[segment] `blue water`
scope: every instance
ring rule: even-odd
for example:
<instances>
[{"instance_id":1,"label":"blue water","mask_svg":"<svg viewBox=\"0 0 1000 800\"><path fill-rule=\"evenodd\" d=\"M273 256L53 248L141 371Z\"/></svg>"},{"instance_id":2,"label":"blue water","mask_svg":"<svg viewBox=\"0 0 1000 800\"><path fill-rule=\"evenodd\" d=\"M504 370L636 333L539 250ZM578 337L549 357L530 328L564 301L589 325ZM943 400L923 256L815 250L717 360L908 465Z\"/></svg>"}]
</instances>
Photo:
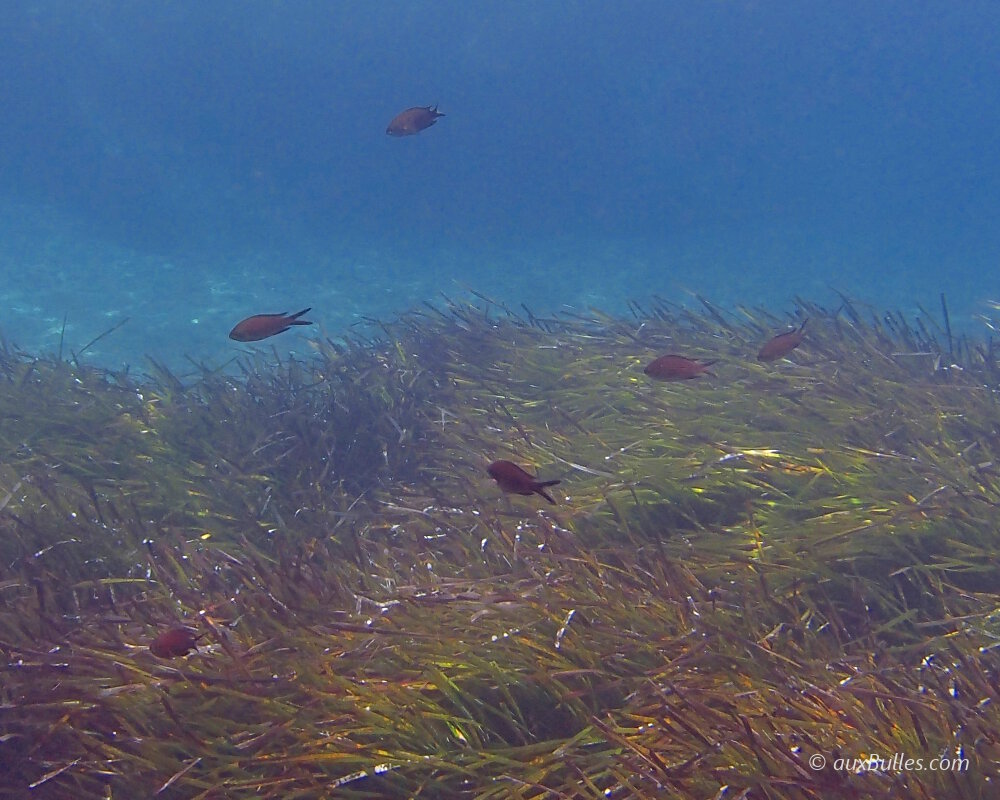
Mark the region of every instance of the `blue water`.
<instances>
[{"instance_id":1,"label":"blue water","mask_svg":"<svg viewBox=\"0 0 1000 800\"><path fill-rule=\"evenodd\" d=\"M225 336L247 314L312 308L317 328L294 330L264 344L303 353L311 335L340 336L366 316L385 317L441 296L464 297L467 287L544 312L566 305L620 310L627 298L705 296L724 306L750 302L792 312L796 293L834 306L833 288L908 314L947 295L953 323L977 332L1000 292L1000 38L1000 4L994 2L693 2L280 2L135 3L50 0L0 4L0 333L31 351L53 351L66 319L66 349L76 349L127 317L130 321L92 347L87 356L108 364L141 366L145 353L172 364L223 361L242 349ZM386 137L388 121L403 108L439 103L446 117L416 137Z\"/></svg>"}]
</instances>

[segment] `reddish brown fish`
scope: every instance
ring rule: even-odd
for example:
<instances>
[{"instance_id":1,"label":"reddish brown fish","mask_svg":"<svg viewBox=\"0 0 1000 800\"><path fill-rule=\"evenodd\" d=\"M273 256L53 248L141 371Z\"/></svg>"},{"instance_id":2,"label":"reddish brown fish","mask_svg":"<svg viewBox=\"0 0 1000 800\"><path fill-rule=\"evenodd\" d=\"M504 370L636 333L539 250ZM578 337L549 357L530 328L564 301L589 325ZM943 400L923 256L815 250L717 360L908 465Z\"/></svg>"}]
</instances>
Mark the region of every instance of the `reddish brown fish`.
<instances>
[{"instance_id":1,"label":"reddish brown fish","mask_svg":"<svg viewBox=\"0 0 1000 800\"><path fill-rule=\"evenodd\" d=\"M782 358L800 345L804 338L804 329L809 318L806 318L798 329L786 332L775 336L762 347L756 358L761 361L772 361Z\"/></svg>"},{"instance_id":2,"label":"reddish brown fish","mask_svg":"<svg viewBox=\"0 0 1000 800\"><path fill-rule=\"evenodd\" d=\"M644 369L644 374L654 379L664 381L670 381L691 379L703 374L713 375L709 369L716 361L701 362L681 355L669 354L660 357L649 363Z\"/></svg>"},{"instance_id":3,"label":"reddish brown fish","mask_svg":"<svg viewBox=\"0 0 1000 800\"><path fill-rule=\"evenodd\" d=\"M261 314L252 316L239 322L229 333L229 338L242 342L258 341L288 330L292 325L312 325L311 321L298 319L312 309L307 308L290 315L285 312L278 314Z\"/></svg>"},{"instance_id":4,"label":"reddish brown fish","mask_svg":"<svg viewBox=\"0 0 1000 800\"><path fill-rule=\"evenodd\" d=\"M524 495L539 494L552 504L556 504L554 499L543 489L560 483L560 480L539 481L519 466L509 461L499 460L490 464L487 469L488 473L497 483L503 492Z\"/></svg>"},{"instance_id":5,"label":"reddish brown fish","mask_svg":"<svg viewBox=\"0 0 1000 800\"><path fill-rule=\"evenodd\" d=\"M387 135L399 137L417 134L435 124L438 118L446 115L437 110L437 105L433 106L409 108L393 118L386 130Z\"/></svg>"},{"instance_id":6,"label":"reddish brown fish","mask_svg":"<svg viewBox=\"0 0 1000 800\"><path fill-rule=\"evenodd\" d=\"M173 658L183 656L196 649L196 642L206 634L197 634L192 628L185 626L177 626L161 633L150 643L149 648L153 655L162 658Z\"/></svg>"}]
</instances>

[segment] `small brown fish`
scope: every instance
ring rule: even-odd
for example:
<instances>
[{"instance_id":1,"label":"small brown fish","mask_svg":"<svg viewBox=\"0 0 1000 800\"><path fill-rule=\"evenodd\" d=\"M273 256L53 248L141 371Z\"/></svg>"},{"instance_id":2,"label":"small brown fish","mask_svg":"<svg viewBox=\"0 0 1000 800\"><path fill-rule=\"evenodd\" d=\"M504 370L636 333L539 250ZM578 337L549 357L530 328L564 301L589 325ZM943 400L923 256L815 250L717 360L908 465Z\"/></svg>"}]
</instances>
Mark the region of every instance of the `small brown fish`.
<instances>
[{"instance_id":1,"label":"small brown fish","mask_svg":"<svg viewBox=\"0 0 1000 800\"><path fill-rule=\"evenodd\" d=\"M149 648L152 654L160 658L173 658L187 655L191 651L197 649L196 641L206 635L205 633L196 635L195 629L185 626L176 626L161 633L150 643Z\"/></svg>"},{"instance_id":2,"label":"small brown fish","mask_svg":"<svg viewBox=\"0 0 1000 800\"><path fill-rule=\"evenodd\" d=\"M487 469L488 473L497 483L503 492L528 496L537 493L554 505L555 501L544 489L562 482L559 480L539 481L519 466L509 461L499 460L490 464Z\"/></svg>"},{"instance_id":3,"label":"small brown fish","mask_svg":"<svg viewBox=\"0 0 1000 800\"><path fill-rule=\"evenodd\" d=\"M776 335L761 348L757 356L759 361L772 361L782 358L800 345L804 338L804 329L809 318L806 318L798 329Z\"/></svg>"},{"instance_id":4,"label":"small brown fish","mask_svg":"<svg viewBox=\"0 0 1000 800\"><path fill-rule=\"evenodd\" d=\"M309 312L312 308L307 308L290 315L285 312L278 314L261 314L252 316L239 322L229 333L229 338L241 342L258 341L288 330L292 325L312 325L311 321L298 319L303 315Z\"/></svg>"},{"instance_id":5,"label":"small brown fish","mask_svg":"<svg viewBox=\"0 0 1000 800\"><path fill-rule=\"evenodd\" d=\"M669 354L660 357L649 363L644 369L644 374L654 379L664 381L670 381L691 379L703 374L713 375L709 369L716 361L701 362L681 355Z\"/></svg>"},{"instance_id":6,"label":"small brown fish","mask_svg":"<svg viewBox=\"0 0 1000 800\"><path fill-rule=\"evenodd\" d=\"M393 117L386 130L387 135L398 137L417 134L435 124L438 118L446 115L437 110L437 105L432 106L410 108Z\"/></svg>"}]
</instances>

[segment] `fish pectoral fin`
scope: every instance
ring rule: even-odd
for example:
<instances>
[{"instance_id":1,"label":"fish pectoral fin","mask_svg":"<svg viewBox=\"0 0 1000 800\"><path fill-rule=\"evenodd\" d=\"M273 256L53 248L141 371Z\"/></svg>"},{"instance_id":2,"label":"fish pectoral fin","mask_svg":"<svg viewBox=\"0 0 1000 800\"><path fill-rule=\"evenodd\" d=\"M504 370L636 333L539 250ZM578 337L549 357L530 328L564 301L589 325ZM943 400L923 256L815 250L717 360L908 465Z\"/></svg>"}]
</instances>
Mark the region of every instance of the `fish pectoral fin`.
<instances>
[{"instance_id":1,"label":"fish pectoral fin","mask_svg":"<svg viewBox=\"0 0 1000 800\"><path fill-rule=\"evenodd\" d=\"M548 494L542 486L538 486L535 488L535 492L540 495L550 503L550 504L555 505L557 504L555 500Z\"/></svg>"}]
</instances>

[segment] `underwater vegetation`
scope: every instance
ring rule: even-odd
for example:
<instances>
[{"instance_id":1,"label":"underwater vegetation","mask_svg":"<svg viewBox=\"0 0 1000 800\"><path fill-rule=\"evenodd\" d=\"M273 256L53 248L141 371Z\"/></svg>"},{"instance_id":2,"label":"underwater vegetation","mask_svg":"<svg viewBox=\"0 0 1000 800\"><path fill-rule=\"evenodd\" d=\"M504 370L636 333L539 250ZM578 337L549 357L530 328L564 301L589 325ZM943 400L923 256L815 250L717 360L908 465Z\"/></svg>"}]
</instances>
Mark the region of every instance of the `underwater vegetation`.
<instances>
[{"instance_id":1,"label":"underwater vegetation","mask_svg":"<svg viewBox=\"0 0 1000 800\"><path fill-rule=\"evenodd\" d=\"M154 362L140 378L4 347L0 364L0 796L47 798L768 798L995 797L1000 754L1000 373L993 341L956 336L927 313L912 321L845 302L835 311L801 300L796 320L753 309L685 308L655 300L621 318L592 312L542 318L484 300L418 310L349 340L316 340L312 357L292 360L263 348L231 367L180 378ZM504 460L544 479L556 501L502 491L486 467ZM695 380L650 380L642 368L660 354L680 352L713 370ZM844 768L837 760L895 757L963 759L960 769ZM808 317L803 338L773 362L757 360L761 345Z\"/></svg>"}]
</instances>

